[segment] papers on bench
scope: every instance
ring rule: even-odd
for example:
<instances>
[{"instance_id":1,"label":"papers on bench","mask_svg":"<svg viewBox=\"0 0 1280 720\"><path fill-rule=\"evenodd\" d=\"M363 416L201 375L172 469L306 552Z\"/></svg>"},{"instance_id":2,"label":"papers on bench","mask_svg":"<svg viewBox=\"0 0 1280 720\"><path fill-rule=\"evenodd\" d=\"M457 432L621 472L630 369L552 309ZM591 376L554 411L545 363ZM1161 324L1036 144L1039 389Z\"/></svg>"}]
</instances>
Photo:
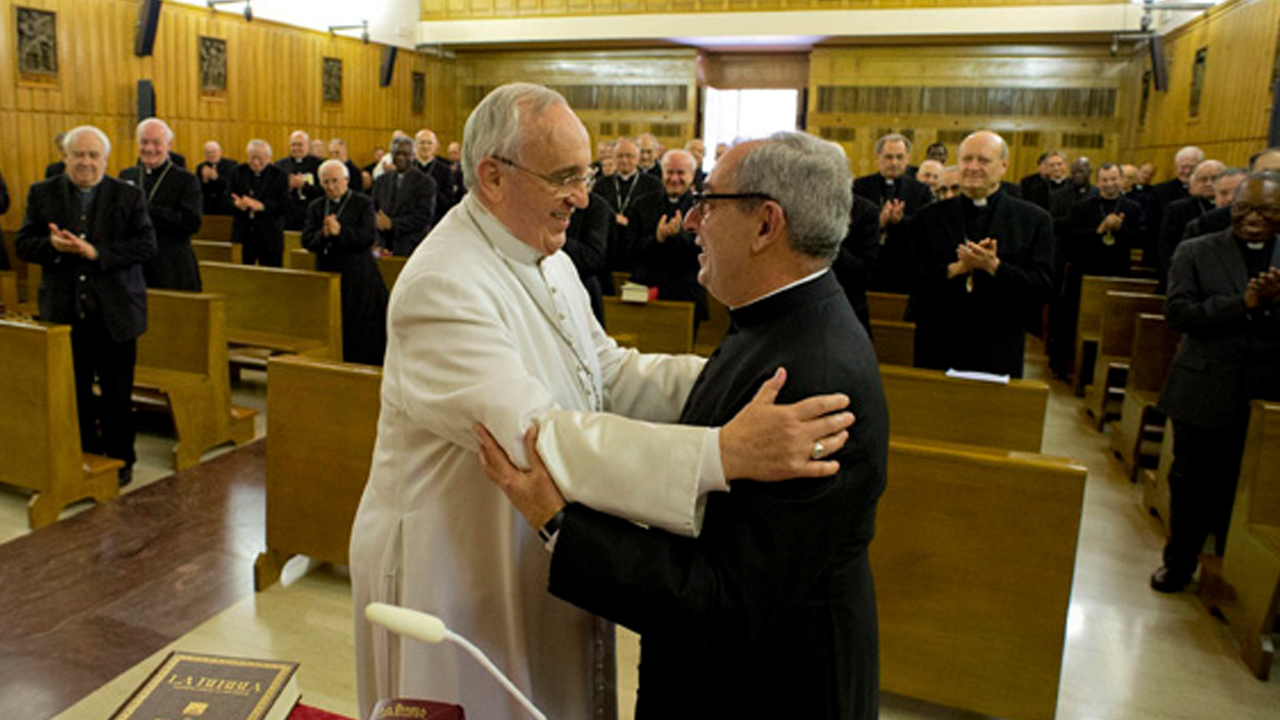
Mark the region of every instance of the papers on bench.
<instances>
[{"instance_id":1,"label":"papers on bench","mask_svg":"<svg viewBox=\"0 0 1280 720\"><path fill-rule=\"evenodd\" d=\"M627 282L622 285L620 292L620 298L623 302L642 303L646 303L656 298L656 291L647 286L631 282Z\"/></svg>"},{"instance_id":2,"label":"papers on bench","mask_svg":"<svg viewBox=\"0 0 1280 720\"><path fill-rule=\"evenodd\" d=\"M988 373L976 371L964 371L951 368L945 372L946 377L1008 385L1010 381L1010 375L1004 374L1004 375Z\"/></svg>"}]
</instances>

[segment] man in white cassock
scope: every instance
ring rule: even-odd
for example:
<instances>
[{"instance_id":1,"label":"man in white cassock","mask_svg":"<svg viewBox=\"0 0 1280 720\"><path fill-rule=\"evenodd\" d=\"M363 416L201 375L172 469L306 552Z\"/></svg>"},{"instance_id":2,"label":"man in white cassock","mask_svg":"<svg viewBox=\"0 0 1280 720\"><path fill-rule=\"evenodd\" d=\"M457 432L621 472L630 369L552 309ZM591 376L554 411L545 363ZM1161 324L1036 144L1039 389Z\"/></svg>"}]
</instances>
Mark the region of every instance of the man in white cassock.
<instances>
[{"instance_id":1,"label":"man in white cassock","mask_svg":"<svg viewBox=\"0 0 1280 720\"><path fill-rule=\"evenodd\" d=\"M735 419L719 429L674 424L705 360L696 356L647 355L618 347L596 322L572 261L560 250L573 211L586 207L592 182L589 135L561 95L538 85L516 84L500 87L483 100L466 123L461 160L468 192L412 254L391 296L378 437L370 475L353 528L350 551L361 718L383 697L408 696L460 703L470 717L498 720L528 717L470 657L452 645L428 646L398 638L362 619L366 604L379 601L430 612L479 646L550 718L573 720L614 716L611 629L546 593L548 558L541 541L481 471L473 427L482 423L521 467L527 465L521 438L531 423L539 426L538 451L557 478L593 479L560 487L565 498L688 536L697 535L705 493L724 491L735 477L768 480L835 474L839 464L822 458L844 445L851 418L844 395L818 396L789 406L771 403L786 376L780 373Z\"/></svg>"}]
</instances>

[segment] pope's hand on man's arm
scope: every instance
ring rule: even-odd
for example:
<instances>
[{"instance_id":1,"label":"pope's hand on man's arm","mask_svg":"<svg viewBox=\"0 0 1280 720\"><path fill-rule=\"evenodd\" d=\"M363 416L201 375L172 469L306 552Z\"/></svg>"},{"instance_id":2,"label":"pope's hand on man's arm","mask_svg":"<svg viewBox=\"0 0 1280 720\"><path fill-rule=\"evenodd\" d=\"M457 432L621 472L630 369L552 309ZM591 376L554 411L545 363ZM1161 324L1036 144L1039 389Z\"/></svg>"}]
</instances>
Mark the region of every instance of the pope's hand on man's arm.
<instances>
[{"instance_id":1,"label":"pope's hand on man's arm","mask_svg":"<svg viewBox=\"0 0 1280 720\"><path fill-rule=\"evenodd\" d=\"M721 459L727 479L782 480L799 477L819 477L833 475L839 470L839 462L812 457L813 443L821 443L826 457L837 452L849 438L847 428L855 421L852 413L842 411L850 400L842 394L816 396L790 405L776 405L775 400L785 381L785 370L781 368L758 391L754 398L719 432ZM530 466L529 472L519 470L484 426L477 423L475 427L481 464L487 474L508 496L532 527L540 530L566 503L537 451L537 428L531 424L524 434L524 450Z\"/></svg>"}]
</instances>

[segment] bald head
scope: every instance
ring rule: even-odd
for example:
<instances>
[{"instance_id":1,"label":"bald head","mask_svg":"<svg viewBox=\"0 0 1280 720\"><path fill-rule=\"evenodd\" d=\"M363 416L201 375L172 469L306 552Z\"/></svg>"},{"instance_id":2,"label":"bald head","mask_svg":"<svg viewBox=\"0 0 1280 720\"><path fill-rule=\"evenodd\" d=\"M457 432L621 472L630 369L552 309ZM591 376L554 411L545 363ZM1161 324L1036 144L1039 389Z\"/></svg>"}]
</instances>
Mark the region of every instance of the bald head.
<instances>
[{"instance_id":1,"label":"bald head","mask_svg":"<svg viewBox=\"0 0 1280 720\"><path fill-rule=\"evenodd\" d=\"M987 197L998 189L1008 164L1008 146L1002 137L991 131L978 131L967 136L961 143L958 151L962 191L967 196L974 199Z\"/></svg>"}]
</instances>

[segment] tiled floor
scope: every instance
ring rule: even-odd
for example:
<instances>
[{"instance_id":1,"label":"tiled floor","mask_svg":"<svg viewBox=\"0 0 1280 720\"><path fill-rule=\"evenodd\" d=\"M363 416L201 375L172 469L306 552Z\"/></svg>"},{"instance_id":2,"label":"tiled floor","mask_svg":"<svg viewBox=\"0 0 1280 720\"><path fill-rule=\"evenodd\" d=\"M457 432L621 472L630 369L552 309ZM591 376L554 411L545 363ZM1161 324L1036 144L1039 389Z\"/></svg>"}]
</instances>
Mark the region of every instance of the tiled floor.
<instances>
[{"instance_id":1,"label":"tiled floor","mask_svg":"<svg viewBox=\"0 0 1280 720\"><path fill-rule=\"evenodd\" d=\"M1069 622L1057 718L1061 720L1221 719L1240 720L1280 718L1280 679L1255 681L1238 659L1230 629L1209 614L1191 593L1165 597L1147 589L1147 577L1157 564L1161 544L1154 521L1141 510L1139 488L1126 481L1107 449L1108 438L1095 432L1081 415L1080 403L1055 382L1050 404L1044 452L1079 460L1090 470ZM100 720L109 715L171 648L219 653L279 657L301 661L300 680L306 703L351 716L355 708L349 587L341 571L325 566L314 568L297 559L286 570L286 582L261 593L247 595L56 716L61 720ZM882 717L891 720L941 720L976 716L893 696L884 698ZM153 432L140 440L139 486L166 474L168 441ZM25 497L14 490L0 490L0 540L26 535ZM621 695L634 692L635 641L624 631L619 660ZM261 407L264 395L261 384L253 381L237 389L237 402ZM0 629L0 674L4 673L5 634ZM622 700L623 717L630 718L630 701ZM0 608L0 628L5 628L7 608Z\"/></svg>"}]
</instances>

